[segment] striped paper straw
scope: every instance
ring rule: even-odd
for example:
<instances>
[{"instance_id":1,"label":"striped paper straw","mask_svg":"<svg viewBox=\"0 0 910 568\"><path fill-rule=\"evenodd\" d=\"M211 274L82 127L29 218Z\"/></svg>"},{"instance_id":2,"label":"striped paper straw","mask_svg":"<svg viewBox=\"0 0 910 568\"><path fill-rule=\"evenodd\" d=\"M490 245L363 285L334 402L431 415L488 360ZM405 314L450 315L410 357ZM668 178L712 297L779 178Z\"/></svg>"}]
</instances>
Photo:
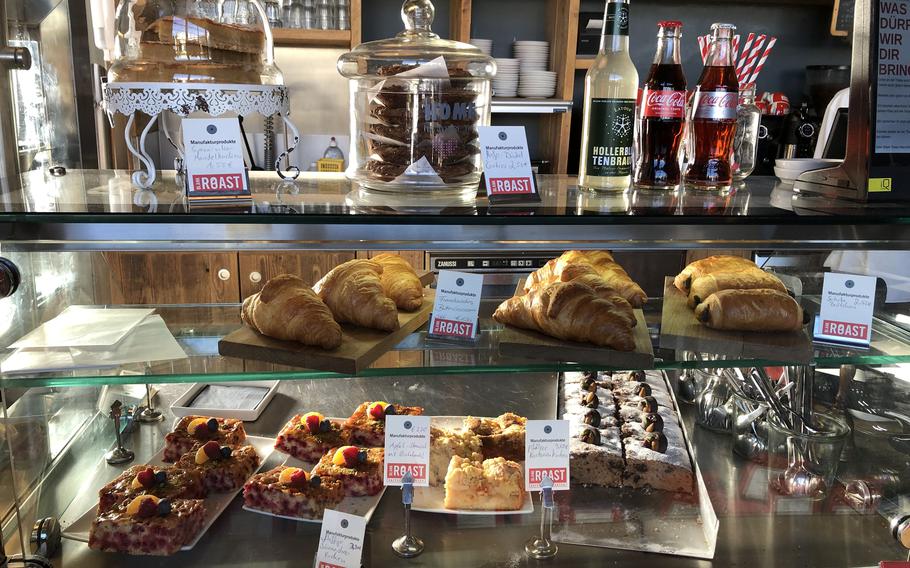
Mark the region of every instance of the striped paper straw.
<instances>
[{"instance_id":1,"label":"striped paper straw","mask_svg":"<svg viewBox=\"0 0 910 568\"><path fill-rule=\"evenodd\" d=\"M749 54L745 64L742 69L742 73L737 75L738 81L744 84L746 84L763 46L766 40L766 36L763 34L757 37Z\"/></svg>"},{"instance_id":2,"label":"striped paper straw","mask_svg":"<svg viewBox=\"0 0 910 568\"><path fill-rule=\"evenodd\" d=\"M697 36L697 39L702 60L703 64L705 64L707 57L707 45L706 36Z\"/></svg>"},{"instance_id":3,"label":"striped paper straw","mask_svg":"<svg viewBox=\"0 0 910 568\"><path fill-rule=\"evenodd\" d=\"M746 41L742 49L742 56L739 62L735 66L737 78L740 76L755 37L755 33L749 33L747 37Z\"/></svg>"},{"instance_id":4,"label":"striped paper straw","mask_svg":"<svg viewBox=\"0 0 910 568\"><path fill-rule=\"evenodd\" d=\"M753 72L747 84L752 84L756 83L759 74L769 54L777 41L777 37L772 37L769 42L760 58L756 64Z\"/></svg>"},{"instance_id":5,"label":"striped paper straw","mask_svg":"<svg viewBox=\"0 0 910 568\"><path fill-rule=\"evenodd\" d=\"M738 54L740 37L739 33L733 37L732 42L732 55L731 59L734 66L736 65Z\"/></svg>"}]
</instances>

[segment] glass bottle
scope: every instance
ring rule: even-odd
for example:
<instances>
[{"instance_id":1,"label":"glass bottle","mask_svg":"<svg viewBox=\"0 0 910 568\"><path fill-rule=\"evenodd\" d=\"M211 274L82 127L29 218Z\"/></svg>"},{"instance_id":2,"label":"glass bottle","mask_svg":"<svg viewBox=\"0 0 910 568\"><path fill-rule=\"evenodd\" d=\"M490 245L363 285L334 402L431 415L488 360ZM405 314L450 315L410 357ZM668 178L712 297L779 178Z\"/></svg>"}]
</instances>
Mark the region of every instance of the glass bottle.
<instances>
[{"instance_id":1,"label":"glass bottle","mask_svg":"<svg viewBox=\"0 0 910 568\"><path fill-rule=\"evenodd\" d=\"M316 28L322 30L329 30L334 29L333 6L331 0L317 0L316 7Z\"/></svg>"},{"instance_id":2,"label":"glass bottle","mask_svg":"<svg viewBox=\"0 0 910 568\"><path fill-rule=\"evenodd\" d=\"M290 0L289 12L288 19L285 25L289 28L298 29L305 29L305 9L302 0Z\"/></svg>"},{"instance_id":3,"label":"glass bottle","mask_svg":"<svg viewBox=\"0 0 910 568\"><path fill-rule=\"evenodd\" d=\"M730 189L733 179L733 144L736 127L739 86L732 61L732 38L736 28L733 24L714 23L712 27L712 37L709 53L702 73L692 99L692 108L688 128L688 144L687 153L690 160L685 175L686 187L693 189L715 191L725 191Z\"/></svg>"},{"instance_id":4,"label":"glass bottle","mask_svg":"<svg viewBox=\"0 0 910 568\"><path fill-rule=\"evenodd\" d=\"M756 165L761 112L755 103L756 87L753 83L742 88L739 94L739 101L737 109L737 121L734 142L734 180L739 181L743 180L752 173Z\"/></svg>"},{"instance_id":5,"label":"glass bottle","mask_svg":"<svg viewBox=\"0 0 910 568\"><path fill-rule=\"evenodd\" d=\"M637 189L675 190L680 184L681 178L680 152L684 135L687 97L685 76L681 64L680 55L681 21L661 21L659 27L657 49L643 91L637 115L636 134L638 152L634 181Z\"/></svg>"},{"instance_id":6,"label":"glass bottle","mask_svg":"<svg viewBox=\"0 0 910 568\"><path fill-rule=\"evenodd\" d=\"M336 159L344 160L345 159L343 151L339 147L335 137L331 137L330 143L324 153L323 158Z\"/></svg>"},{"instance_id":7,"label":"glass bottle","mask_svg":"<svg viewBox=\"0 0 910 568\"><path fill-rule=\"evenodd\" d=\"M266 16L270 26L274 28L278 28L282 27L281 12L281 8L278 0L267 0L265 3L265 8Z\"/></svg>"},{"instance_id":8,"label":"glass bottle","mask_svg":"<svg viewBox=\"0 0 910 568\"><path fill-rule=\"evenodd\" d=\"M292 0L282 0L282 12L281 19L283 27L289 28L293 26L290 25L291 19L291 8Z\"/></svg>"},{"instance_id":9,"label":"glass bottle","mask_svg":"<svg viewBox=\"0 0 910 568\"><path fill-rule=\"evenodd\" d=\"M317 29L317 15L316 0L303 0L303 6L302 27L305 29Z\"/></svg>"},{"instance_id":10,"label":"glass bottle","mask_svg":"<svg viewBox=\"0 0 910 568\"><path fill-rule=\"evenodd\" d=\"M629 54L629 4L627 0L611 0L606 4L603 29L599 53L585 77L585 97L582 133L582 153L580 162L578 183L581 187L596 190L626 191L631 183L635 106L638 89L638 74Z\"/></svg>"},{"instance_id":11,"label":"glass bottle","mask_svg":"<svg viewBox=\"0 0 910 568\"><path fill-rule=\"evenodd\" d=\"M350 30L350 0L336 0L337 4L336 17L336 27L340 30Z\"/></svg>"}]
</instances>

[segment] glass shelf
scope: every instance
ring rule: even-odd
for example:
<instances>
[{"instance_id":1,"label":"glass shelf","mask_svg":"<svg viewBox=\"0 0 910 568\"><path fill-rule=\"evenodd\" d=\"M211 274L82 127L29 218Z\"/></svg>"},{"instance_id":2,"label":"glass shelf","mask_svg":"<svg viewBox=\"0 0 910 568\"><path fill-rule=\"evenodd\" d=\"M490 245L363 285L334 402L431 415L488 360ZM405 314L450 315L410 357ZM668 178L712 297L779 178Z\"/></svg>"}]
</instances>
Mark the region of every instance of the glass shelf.
<instances>
[{"instance_id":1,"label":"glass shelf","mask_svg":"<svg viewBox=\"0 0 910 568\"><path fill-rule=\"evenodd\" d=\"M238 305L160 306L156 309L189 357L185 360L128 364L111 368L35 374L0 375L0 387L52 387L119 384L217 382L264 380L329 379L344 378L350 375L291 367L276 364L219 356L217 341L241 325ZM499 324L488 318L500 301L486 300L482 303L479 339L475 345L453 344L427 338L426 327L412 334L358 375L362 377L557 372L604 369L599 365L501 356L498 347ZM903 327L895 318L895 313L877 313L873 328L872 346L868 349L814 345L810 363L822 368L846 364L879 366L910 362L910 327ZM707 360L692 360L688 352L659 348L661 299L654 299L647 304L645 314L655 353L655 369L674 369L766 366L780 366L796 363L773 358L722 358ZM803 303L811 303L814 299L803 296Z\"/></svg>"},{"instance_id":2,"label":"glass shelf","mask_svg":"<svg viewBox=\"0 0 910 568\"><path fill-rule=\"evenodd\" d=\"M152 192L133 189L126 171L86 170L55 178L38 171L24 175L20 184L8 187L0 200L0 239L13 250L141 250L177 248L209 249L412 250L552 250L562 248L649 248L898 249L910 248L910 205L868 205L797 194L771 177L753 177L731 194L631 192L602 195L579 189L569 176L539 176L541 203L490 205L485 196L465 199L436 195L398 195L368 192L351 185L341 174L304 174L296 181L281 182L274 174L251 173L254 204L246 209L220 210L188 209L173 172L164 172Z\"/></svg>"}]
</instances>

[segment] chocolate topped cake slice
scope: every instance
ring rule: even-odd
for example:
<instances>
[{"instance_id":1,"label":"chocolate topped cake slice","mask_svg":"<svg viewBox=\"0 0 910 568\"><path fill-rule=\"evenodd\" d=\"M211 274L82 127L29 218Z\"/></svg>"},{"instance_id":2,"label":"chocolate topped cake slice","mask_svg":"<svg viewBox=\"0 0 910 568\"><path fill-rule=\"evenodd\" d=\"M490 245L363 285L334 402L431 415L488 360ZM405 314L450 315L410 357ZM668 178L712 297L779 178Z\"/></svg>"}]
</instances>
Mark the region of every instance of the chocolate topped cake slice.
<instances>
[{"instance_id":1,"label":"chocolate topped cake slice","mask_svg":"<svg viewBox=\"0 0 910 568\"><path fill-rule=\"evenodd\" d=\"M572 430L573 435L570 441L570 474L573 482L583 484L610 487L621 487L624 466L623 453L618 428L612 427L598 429L591 426L582 424Z\"/></svg>"},{"instance_id":2,"label":"chocolate topped cake slice","mask_svg":"<svg viewBox=\"0 0 910 568\"><path fill-rule=\"evenodd\" d=\"M624 447L626 466L623 476L623 486L639 489L646 488L683 493L692 493L694 489L694 474L691 460L685 445L680 445L675 439L672 443L662 432L647 433L642 439L631 437L624 439Z\"/></svg>"}]
</instances>

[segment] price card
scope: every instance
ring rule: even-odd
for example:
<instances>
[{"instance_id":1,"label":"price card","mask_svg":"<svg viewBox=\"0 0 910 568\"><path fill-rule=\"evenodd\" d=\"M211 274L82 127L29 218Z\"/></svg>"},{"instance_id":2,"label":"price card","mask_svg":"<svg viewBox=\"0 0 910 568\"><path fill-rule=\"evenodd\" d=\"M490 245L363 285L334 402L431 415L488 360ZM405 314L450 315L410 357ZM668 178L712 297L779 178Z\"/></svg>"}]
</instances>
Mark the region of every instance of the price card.
<instances>
[{"instance_id":1,"label":"price card","mask_svg":"<svg viewBox=\"0 0 910 568\"><path fill-rule=\"evenodd\" d=\"M479 310L483 283L483 275L450 271L440 271L437 280L437 287L434 308L430 319L429 336L437 338L473 341L476 337Z\"/></svg>"},{"instance_id":2,"label":"price card","mask_svg":"<svg viewBox=\"0 0 910 568\"><path fill-rule=\"evenodd\" d=\"M411 474L414 486L428 486L428 475L430 444L430 416L386 415L385 424L384 483L387 486L401 486L403 476L407 473Z\"/></svg>"},{"instance_id":3,"label":"price card","mask_svg":"<svg viewBox=\"0 0 910 568\"><path fill-rule=\"evenodd\" d=\"M569 476L569 422L565 420L528 420L526 424L525 457L525 488L529 491L539 491L541 481L545 476L552 481L554 490L566 490L570 489Z\"/></svg>"},{"instance_id":4,"label":"price card","mask_svg":"<svg viewBox=\"0 0 910 568\"><path fill-rule=\"evenodd\" d=\"M366 518L329 509L326 509L323 518L318 548L315 561L315 568L360 568L361 564L366 524Z\"/></svg>"},{"instance_id":5,"label":"price card","mask_svg":"<svg viewBox=\"0 0 910 568\"><path fill-rule=\"evenodd\" d=\"M876 285L876 277L834 273L825 273L820 311L815 323L814 335L815 339L824 341L869 346L871 339L871 331Z\"/></svg>"},{"instance_id":6,"label":"price card","mask_svg":"<svg viewBox=\"0 0 910 568\"><path fill-rule=\"evenodd\" d=\"M244 161L243 140L239 122L236 118L212 119L183 119L182 125L187 175L187 195L191 204L207 203L215 205L227 203L234 204L242 200L251 201L248 175Z\"/></svg>"},{"instance_id":7,"label":"price card","mask_svg":"<svg viewBox=\"0 0 910 568\"><path fill-rule=\"evenodd\" d=\"M487 194L491 203L506 201L540 201L530 161L525 129L519 126L499 127L483 126L478 128L484 171L484 177Z\"/></svg>"}]
</instances>

